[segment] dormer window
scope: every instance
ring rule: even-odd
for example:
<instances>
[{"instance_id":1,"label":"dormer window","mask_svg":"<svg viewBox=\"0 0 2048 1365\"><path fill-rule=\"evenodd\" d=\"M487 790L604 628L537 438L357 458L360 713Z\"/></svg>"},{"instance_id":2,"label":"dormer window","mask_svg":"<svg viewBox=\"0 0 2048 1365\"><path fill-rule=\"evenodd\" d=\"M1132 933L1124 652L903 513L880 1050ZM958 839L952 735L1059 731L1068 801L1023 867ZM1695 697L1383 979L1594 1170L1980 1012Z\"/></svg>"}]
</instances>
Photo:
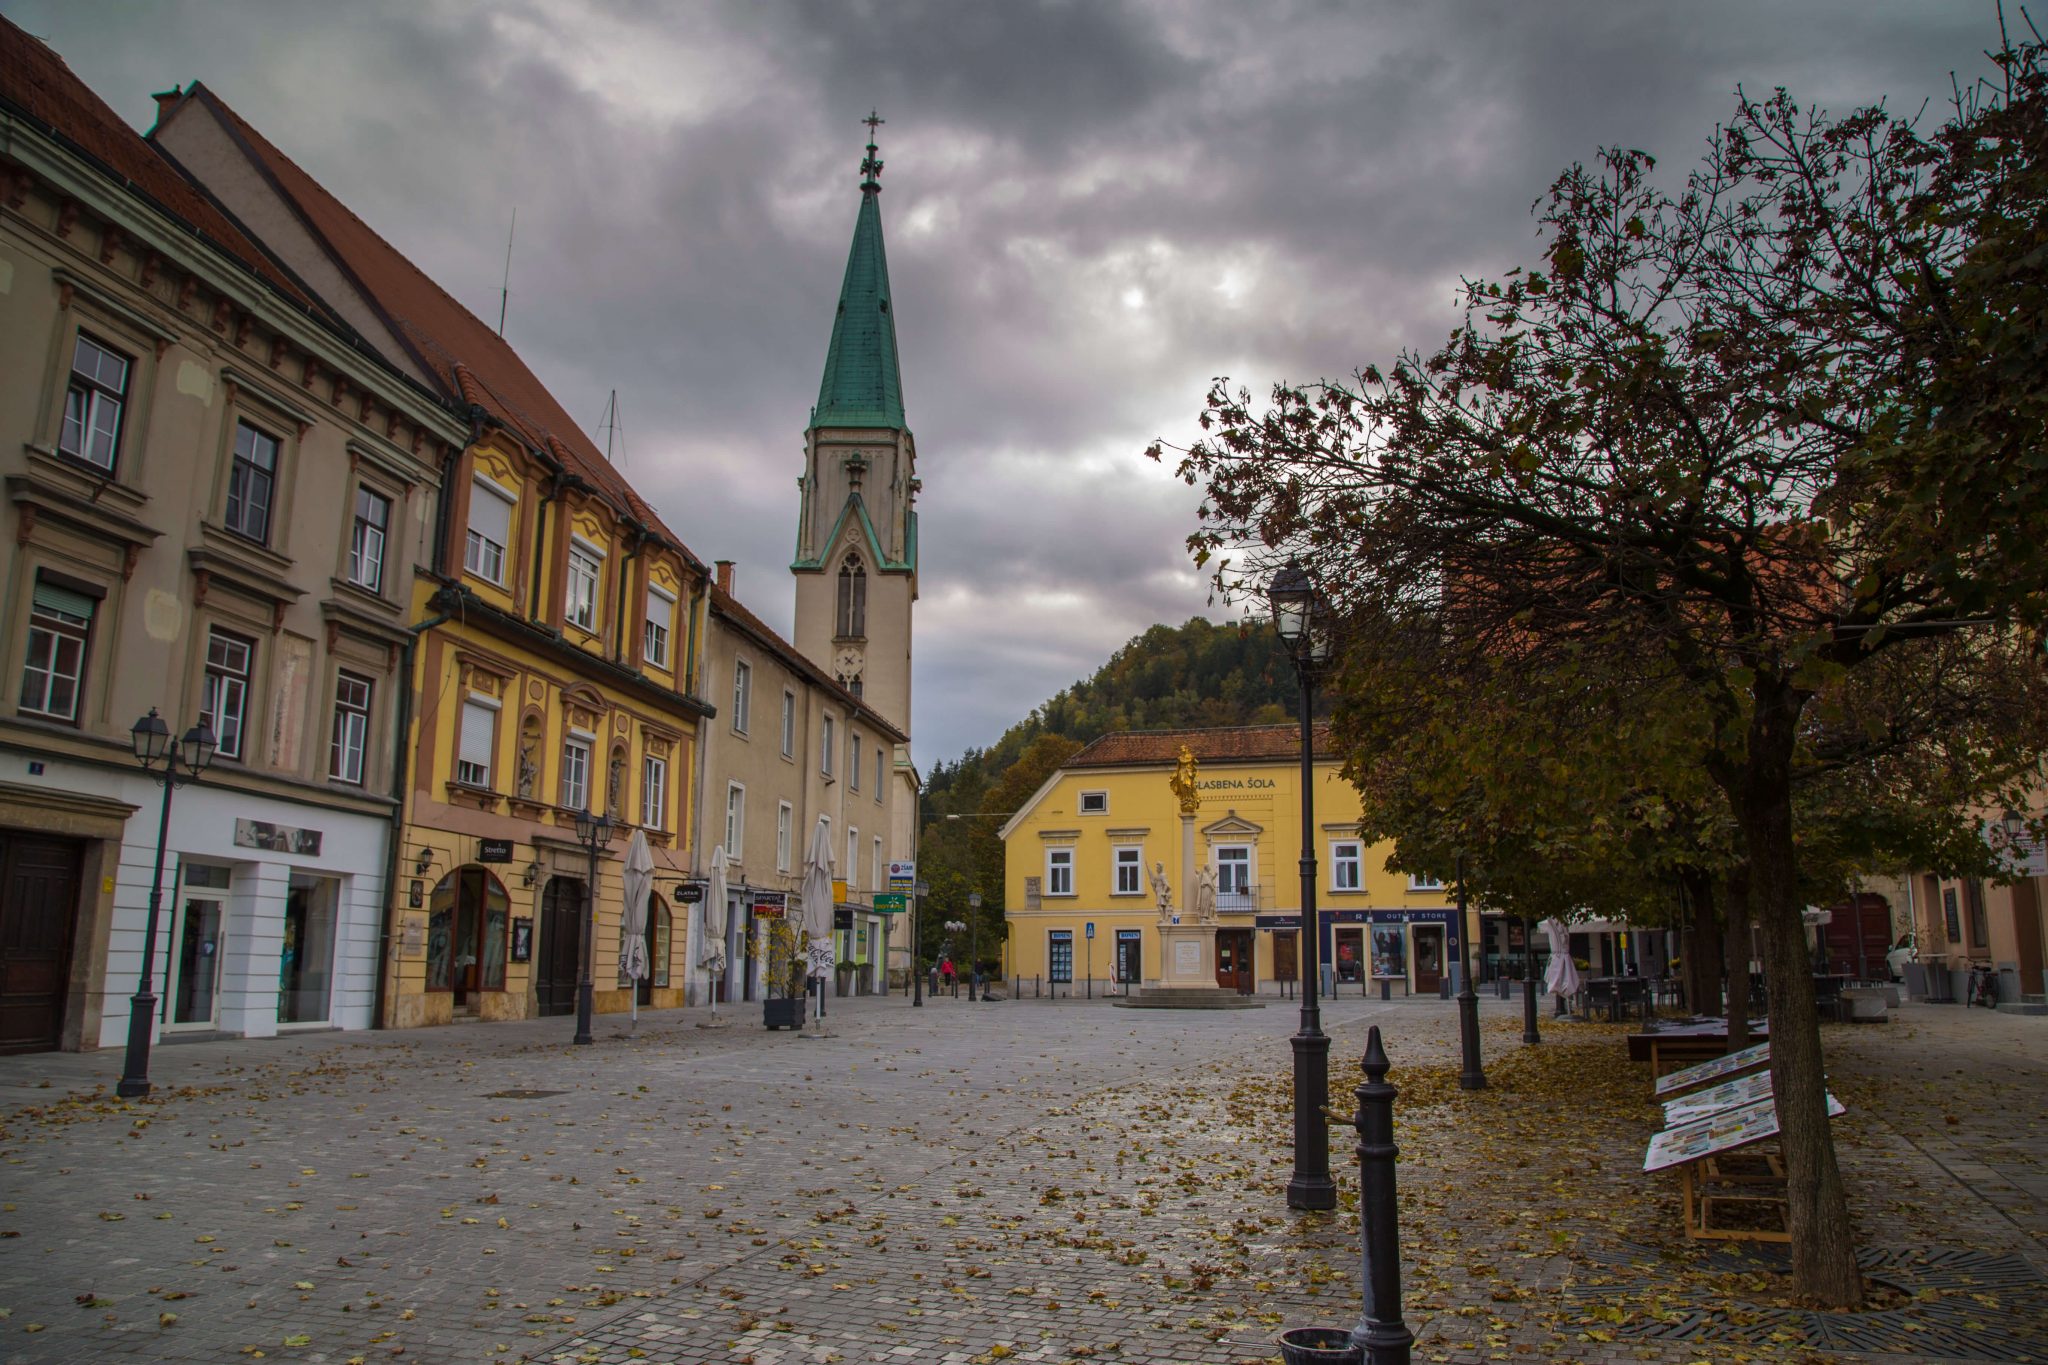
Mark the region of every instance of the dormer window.
<instances>
[{"instance_id":1,"label":"dormer window","mask_svg":"<svg viewBox=\"0 0 2048 1365\"><path fill-rule=\"evenodd\" d=\"M857 555L849 554L842 563L838 578L836 634L839 638L862 638L865 634L865 600L866 578L864 566Z\"/></svg>"}]
</instances>

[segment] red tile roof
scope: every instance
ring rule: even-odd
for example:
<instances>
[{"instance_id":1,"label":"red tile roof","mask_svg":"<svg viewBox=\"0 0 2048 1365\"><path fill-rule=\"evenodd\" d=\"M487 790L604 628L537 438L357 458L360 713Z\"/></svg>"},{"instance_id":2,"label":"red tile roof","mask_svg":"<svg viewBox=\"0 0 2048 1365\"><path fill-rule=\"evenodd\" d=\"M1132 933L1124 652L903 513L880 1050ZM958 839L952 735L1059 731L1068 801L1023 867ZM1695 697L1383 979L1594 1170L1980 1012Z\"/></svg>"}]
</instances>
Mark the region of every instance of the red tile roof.
<instances>
[{"instance_id":1,"label":"red tile roof","mask_svg":"<svg viewBox=\"0 0 2048 1365\"><path fill-rule=\"evenodd\" d=\"M238 228L230 218L158 156L153 148L42 42L0 16L0 103L48 131L53 137L103 167L117 182L176 218L302 309L318 311L326 321L334 322L295 279Z\"/></svg>"},{"instance_id":2,"label":"red tile roof","mask_svg":"<svg viewBox=\"0 0 2048 1365\"><path fill-rule=\"evenodd\" d=\"M713 611L733 621L765 647L775 651L785 665L803 673L830 695L841 705L856 713L867 723L897 743L907 742L908 738L839 683L823 669L782 638L729 593L713 584L709 603Z\"/></svg>"},{"instance_id":3,"label":"red tile roof","mask_svg":"<svg viewBox=\"0 0 2048 1365\"><path fill-rule=\"evenodd\" d=\"M508 344L201 83L194 83L185 98L199 100L216 115L300 217L303 224L328 250L423 368L435 376L448 396L479 405L531 447L545 452L619 508L690 555L688 549L609 462Z\"/></svg>"},{"instance_id":4,"label":"red tile roof","mask_svg":"<svg viewBox=\"0 0 2048 1365\"><path fill-rule=\"evenodd\" d=\"M1299 762L1300 746L1298 724L1217 728L1111 732L1096 739L1068 758L1063 768L1172 765L1184 744L1201 764L1292 760ZM1335 758L1327 722L1317 722L1314 727L1314 752L1317 759Z\"/></svg>"}]
</instances>

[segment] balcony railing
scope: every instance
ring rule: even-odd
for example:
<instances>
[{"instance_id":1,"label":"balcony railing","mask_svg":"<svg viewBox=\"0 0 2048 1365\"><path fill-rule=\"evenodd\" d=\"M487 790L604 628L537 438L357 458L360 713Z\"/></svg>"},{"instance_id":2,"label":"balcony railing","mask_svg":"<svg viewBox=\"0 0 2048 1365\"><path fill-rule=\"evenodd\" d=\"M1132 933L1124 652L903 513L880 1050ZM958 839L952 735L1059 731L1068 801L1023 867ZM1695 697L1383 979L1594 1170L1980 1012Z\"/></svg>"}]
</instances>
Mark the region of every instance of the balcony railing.
<instances>
[{"instance_id":1,"label":"balcony railing","mask_svg":"<svg viewBox=\"0 0 2048 1365\"><path fill-rule=\"evenodd\" d=\"M1255 886L1240 890L1218 891L1216 895L1216 907L1219 914L1254 913L1259 910L1261 901L1260 888Z\"/></svg>"}]
</instances>

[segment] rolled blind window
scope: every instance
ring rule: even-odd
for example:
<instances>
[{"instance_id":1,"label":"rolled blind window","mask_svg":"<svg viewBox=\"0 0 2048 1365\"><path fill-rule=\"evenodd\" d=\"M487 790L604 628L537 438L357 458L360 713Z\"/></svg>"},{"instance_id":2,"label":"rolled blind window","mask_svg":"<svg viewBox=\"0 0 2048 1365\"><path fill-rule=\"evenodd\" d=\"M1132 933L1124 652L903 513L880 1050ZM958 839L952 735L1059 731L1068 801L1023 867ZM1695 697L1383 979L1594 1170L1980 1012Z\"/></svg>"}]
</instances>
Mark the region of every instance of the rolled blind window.
<instances>
[{"instance_id":1,"label":"rolled blind window","mask_svg":"<svg viewBox=\"0 0 2048 1365\"><path fill-rule=\"evenodd\" d=\"M460 740L459 779L477 785L489 783L496 717L493 709L475 702L466 702L463 711Z\"/></svg>"}]
</instances>

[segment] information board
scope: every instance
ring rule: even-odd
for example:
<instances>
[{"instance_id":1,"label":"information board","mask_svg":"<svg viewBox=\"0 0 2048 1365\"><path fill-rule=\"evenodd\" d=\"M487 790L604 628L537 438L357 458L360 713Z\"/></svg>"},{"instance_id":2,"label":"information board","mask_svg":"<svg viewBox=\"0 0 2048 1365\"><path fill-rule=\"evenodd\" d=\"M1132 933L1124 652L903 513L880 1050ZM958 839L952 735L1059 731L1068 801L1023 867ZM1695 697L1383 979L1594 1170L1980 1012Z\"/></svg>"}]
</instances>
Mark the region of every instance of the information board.
<instances>
[{"instance_id":1,"label":"information board","mask_svg":"<svg viewBox=\"0 0 2048 1365\"><path fill-rule=\"evenodd\" d=\"M1732 1077L1742 1072L1768 1064L1770 1045L1766 1042L1673 1072L1657 1079L1653 1093L1661 1096Z\"/></svg>"}]
</instances>

